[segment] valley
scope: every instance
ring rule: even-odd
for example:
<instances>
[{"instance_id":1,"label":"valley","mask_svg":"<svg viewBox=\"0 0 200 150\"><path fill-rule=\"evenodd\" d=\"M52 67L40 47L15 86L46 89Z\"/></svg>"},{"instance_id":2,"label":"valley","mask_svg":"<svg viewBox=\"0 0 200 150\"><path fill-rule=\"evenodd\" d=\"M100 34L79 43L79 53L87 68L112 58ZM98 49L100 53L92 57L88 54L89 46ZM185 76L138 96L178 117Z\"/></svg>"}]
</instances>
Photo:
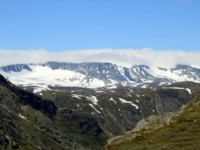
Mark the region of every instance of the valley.
<instances>
[{"instance_id":1,"label":"valley","mask_svg":"<svg viewBox=\"0 0 200 150\"><path fill-rule=\"evenodd\" d=\"M132 129L137 128L137 132L140 132L141 128L146 128L145 119L152 116L164 116L168 113L175 114L179 111L181 107L191 102L198 92L200 88L200 84L198 83L199 69L186 66L177 66L178 71L169 70L176 75L181 74L184 78L179 81L168 77L156 77L150 74L147 66L138 66L137 71L137 76L131 75L132 81L127 79L127 76L122 76L116 66L108 63L100 63L88 64L73 64L50 63L49 66L45 65L9 65L5 67L1 67L0 72L7 78L1 77L1 93L0 98L1 102L2 120L1 118L2 125L0 129L1 133L0 144L2 148L21 149L80 149L87 150L92 149L96 150L100 149L107 143L106 149L113 149L113 145L117 145L117 148L126 142ZM102 82L102 86L90 87L90 80L96 81L93 78ZM105 69L97 73L100 68L108 68L104 75ZM70 79L78 74L80 74L73 80ZM74 75L68 75L69 71ZM123 138L122 134L128 135ZM197 83L189 81L196 80ZM87 83L81 86L82 82ZM61 79L65 78L66 82ZM115 71L111 70L115 67ZM109 74L110 78L106 78ZM154 130L154 126L150 129ZM187 79L188 81L181 81Z\"/></svg>"}]
</instances>

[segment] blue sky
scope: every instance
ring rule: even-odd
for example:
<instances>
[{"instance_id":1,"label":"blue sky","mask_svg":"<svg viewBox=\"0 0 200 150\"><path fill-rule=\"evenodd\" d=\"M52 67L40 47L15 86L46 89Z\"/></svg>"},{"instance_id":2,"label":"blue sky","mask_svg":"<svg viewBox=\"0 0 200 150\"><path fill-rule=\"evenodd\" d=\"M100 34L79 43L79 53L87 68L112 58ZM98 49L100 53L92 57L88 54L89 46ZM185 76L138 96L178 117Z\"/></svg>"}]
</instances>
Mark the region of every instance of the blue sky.
<instances>
[{"instance_id":1,"label":"blue sky","mask_svg":"<svg viewBox=\"0 0 200 150\"><path fill-rule=\"evenodd\" d=\"M31 0L0 0L0 49L26 50L33 49L44 49L55 52L56 51L76 50L85 49L102 49L106 48L119 49L135 48L133 49L150 48L158 50L173 50L200 51L200 17L200 0Z\"/></svg>"}]
</instances>

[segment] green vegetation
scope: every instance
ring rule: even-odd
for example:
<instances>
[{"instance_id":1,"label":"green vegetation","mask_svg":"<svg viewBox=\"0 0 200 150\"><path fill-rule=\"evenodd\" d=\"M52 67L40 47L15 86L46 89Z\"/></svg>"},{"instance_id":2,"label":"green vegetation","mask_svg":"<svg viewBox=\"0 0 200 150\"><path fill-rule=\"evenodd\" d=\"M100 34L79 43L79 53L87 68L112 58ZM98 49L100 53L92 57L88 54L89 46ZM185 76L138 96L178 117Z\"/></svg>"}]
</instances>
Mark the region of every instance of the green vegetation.
<instances>
[{"instance_id":1,"label":"green vegetation","mask_svg":"<svg viewBox=\"0 0 200 150\"><path fill-rule=\"evenodd\" d=\"M45 149L50 150L95 150L99 149L104 145L107 138L103 131L97 122L93 117L83 113L76 111L64 108L59 108L51 101L42 98L31 93L25 91L13 85L8 82L0 75L0 149L4 150L4 149L35 150ZM68 99L70 97L64 97Z\"/></svg>"},{"instance_id":2,"label":"green vegetation","mask_svg":"<svg viewBox=\"0 0 200 150\"><path fill-rule=\"evenodd\" d=\"M124 141L114 140L105 147L108 150L172 150L176 149L181 150L195 150L199 149L200 145L200 117L199 119L200 113L200 92L188 106L182 110L172 119L170 124L168 125L163 126L157 129L146 130L142 130L138 132L131 132L122 136L121 139L127 139Z\"/></svg>"}]
</instances>

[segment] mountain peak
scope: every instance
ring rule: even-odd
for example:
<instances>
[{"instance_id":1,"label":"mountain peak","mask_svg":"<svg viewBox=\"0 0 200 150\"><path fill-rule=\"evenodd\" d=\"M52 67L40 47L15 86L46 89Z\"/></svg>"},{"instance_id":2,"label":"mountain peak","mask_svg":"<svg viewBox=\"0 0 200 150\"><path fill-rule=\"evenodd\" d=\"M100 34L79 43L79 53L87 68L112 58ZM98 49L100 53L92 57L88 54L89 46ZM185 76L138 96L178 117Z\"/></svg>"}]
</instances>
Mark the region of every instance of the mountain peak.
<instances>
[{"instance_id":1,"label":"mountain peak","mask_svg":"<svg viewBox=\"0 0 200 150\"><path fill-rule=\"evenodd\" d=\"M184 69L191 68L193 67L189 65L177 64L176 67L178 69Z\"/></svg>"},{"instance_id":2,"label":"mountain peak","mask_svg":"<svg viewBox=\"0 0 200 150\"><path fill-rule=\"evenodd\" d=\"M15 72L21 72L23 70L32 71L30 67L28 66L30 65L24 64L12 64L14 65L9 65L1 67L0 66L0 70L3 70L5 72L12 72L10 71Z\"/></svg>"},{"instance_id":3,"label":"mountain peak","mask_svg":"<svg viewBox=\"0 0 200 150\"><path fill-rule=\"evenodd\" d=\"M125 86L129 86L134 87L146 84L162 85L165 84L167 85L175 82L188 81L200 82L200 69L196 68L192 68L191 66L179 64L173 68L163 68L151 67L151 68L146 65L133 65L131 68L119 66L108 62L86 62L78 63L56 62L52 62L40 64L22 64L10 65L4 66L0 68L0 73L11 81L12 83L26 87L31 85L33 85L37 92L43 89L51 89L51 87L74 87L95 88L108 87ZM143 87L149 87L148 85Z\"/></svg>"},{"instance_id":4,"label":"mountain peak","mask_svg":"<svg viewBox=\"0 0 200 150\"><path fill-rule=\"evenodd\" d=\"M131 69L132 68L140 68L149 69L149 66L145 65L132 65Z\"/></svg>"}]
</instances>

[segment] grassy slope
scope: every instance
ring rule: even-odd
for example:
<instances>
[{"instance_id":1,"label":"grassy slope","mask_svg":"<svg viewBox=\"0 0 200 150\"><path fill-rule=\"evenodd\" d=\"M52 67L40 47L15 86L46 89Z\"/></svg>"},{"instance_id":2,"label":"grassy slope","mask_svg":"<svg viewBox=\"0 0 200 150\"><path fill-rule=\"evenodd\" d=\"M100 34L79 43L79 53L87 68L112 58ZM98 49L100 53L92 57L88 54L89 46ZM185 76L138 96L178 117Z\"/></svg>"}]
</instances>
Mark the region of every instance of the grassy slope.
<instances>
[{"instance_id":1,"label":"grassy slope","mask_svg":"<svg viewBox=\"0 0 200 150\"><path fill-rule=\"evenodd\" d=\"M28 93L12 85L2 78L0 78L0 149L15 149L14 147L19 150L52 149L58 150L67 149L77 149L81 150L92 149L99 149L104 143L105 145L106 138L103 132L97 131L99 126L96 124L95 119L91 118L84 114L80 116L76 115L73 112L72 116L76 117L84 123L81 129L79 123L76 119L70 119L70 114L64 114L59 111L50 117L47 113L50 112L51 114L51 109L46 109L54 103L41 99L33 94ZM84 127L88 127L89 125L90 129L84 130ZM20 115L26 117L24 118L20 117ZM91 120L93 124L89 124ZM97 136L93 134L97 132ZM37 106L42 106L41 108Z\"/></svg>"},{"instance_id":2,"label":"grassy slope","mask_svg":"<svg viewBox=\"0 0 200 150\"><path fill-rule=\"evenodd\" d=\"M107 145L107 149L110 150L164 150L172 150L176 149L183 150L195 150L199 149L200 145L200 117L199 119L200 113L200 92L194 99L192 103L191 103L185 108L183 112L182 112L172 120L172 123L159 129L150 132L140 131L136 137L137 138L129 139L130 140L122 143L112 143L111 145Z\"/></svg>"},{"instance_id":3,"label":"grassy slope","mask_svg":"<svg viewBox=\"0 0 200 150\"><path fill-rule=\"evenodd\" d=\"M22 105L20 102L20 98L11 91L5 87L0 85L0 138L1 136L0 145L0 149L14 149L12 145L17 145L18 149L22 150L26 149L27 150L43 148L50 149L50 147L54 149L64 149L63 145L61 145L58 141L54 140L54 137L47 132L42 132L42 127L46 127L52 124L52 121L45 115L39 111L38 111L34 109L28 105ZM19 117L19 114L26 117L25 119ZM6 147L4 146L7 145Z\"/></svg>"}]
</instances>

